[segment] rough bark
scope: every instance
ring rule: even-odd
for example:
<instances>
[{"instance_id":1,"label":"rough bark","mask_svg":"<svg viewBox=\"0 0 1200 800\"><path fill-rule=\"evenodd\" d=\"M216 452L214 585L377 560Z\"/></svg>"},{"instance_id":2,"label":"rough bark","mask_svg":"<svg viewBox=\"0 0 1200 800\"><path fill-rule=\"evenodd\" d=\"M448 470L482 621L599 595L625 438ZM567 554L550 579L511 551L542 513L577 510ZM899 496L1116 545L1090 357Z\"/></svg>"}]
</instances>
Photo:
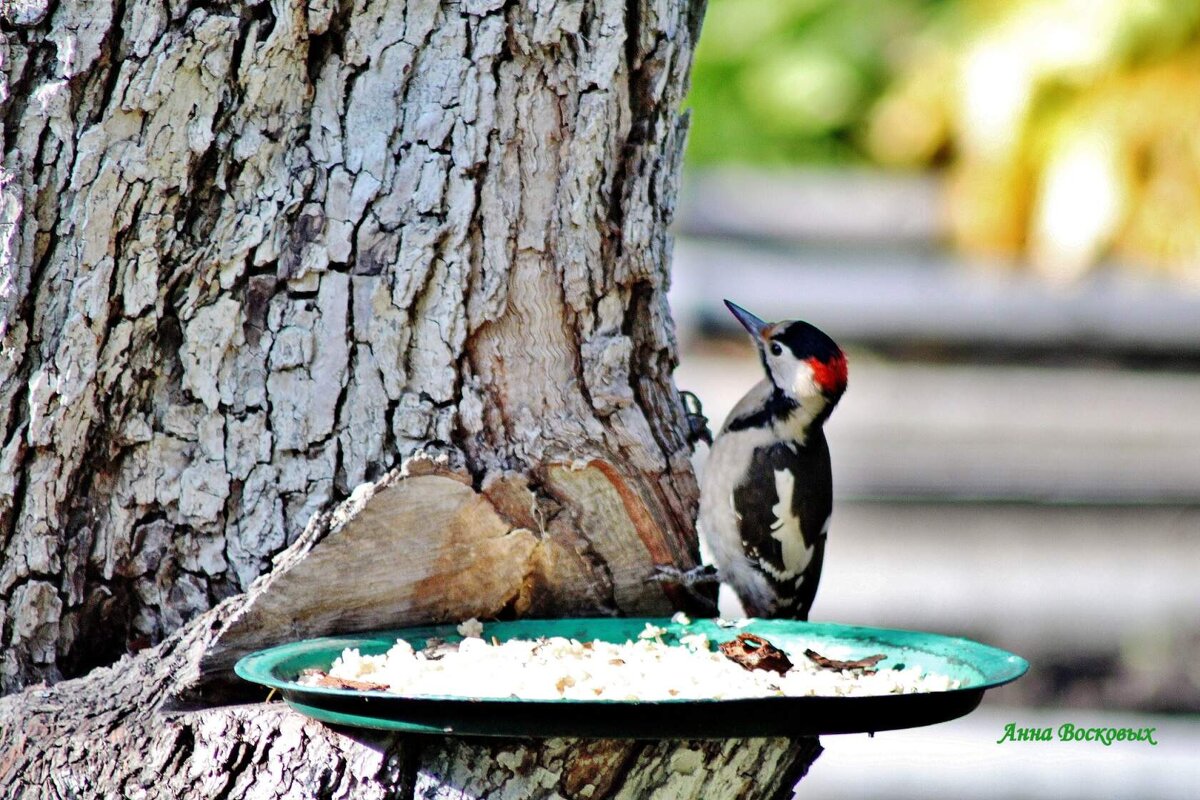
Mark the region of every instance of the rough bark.
<instances>
[{"instance_id":1,"label":"rough bark","mask_svg":"<svg viewBox=\"0 0 1200 800\"><path fill-rule=\"evenodd\" d=\"M61 797L454 796L634 796L658 785L754 796L772 794L815 756L815 742L477 744L342 734L269 706L181 709L219 696L232 657L275 637L359 626L452 620L469 608L492 614L659 613L683 601L647 578L656 564L694 565L696 488L672 375L676 354L666 296L672 212L685 123L678 113L702 6L685 0L238 0L204 5L176 0L10 0L0 14L0 693L48 681L0 700L0 794ZM315 565L345 564L381 542L416 583L359 606L311 603ZM413 490L438 525L409 518L387 537L373 524L354 534L348 520L401 514L387 500ZM441 460L405 478L392 473L420 450ZM489 570L494 580L476 592L447 577Z\"/></svg>"},{"instance_id":2,"label":"rough bark","mask_svg":"<svg viewBox=\"0 0 1200 800\"><path fill-rule=\"evenodd\" d=\"M74 798L464 798L728 798L786 797L821 750L815 739L773 739L672 741L553 739L542 741L397 736L358 730L336 730L295 714L279 703L196 708L195 699L204 693L206 659L222 670L227 652L250 639L290 638L290 627L264 628L258 624L278 606L279 583L305 578L297 575L324 551L324 563L364 564L360 556L378 547L379 517L369 511L374 500L393 492L425 492L419 484L433 482L446 499L472 492L469 488L443 476L402 477L392 474L373 491L359 493L334 512L317 515L298 541L282 554L275 572L256 581L247 593L233 597L204 614L161 644L82 677L0 698L0 796ZM479 607L482 595L447 593L444 600L459 614ZM437 552L442 534L434 525L414 537L414 546ZM325 608L319 598L292 609ZM422 617L420 603L408 604L406 613Z\"/></svg>"},{"instance_id":3,"label":"rough bark","mask_svg":"<svg viewBox=\"0 0 1200 800\"><path fill-rule=\"evenodd\" d=\"M192 616L248 586L313 517L420 448L445 454L478 484L532 495L546 534L577 548L600 589L590 607L606 613L665 607L661 591L608 573L607 554L588 548L590 488L552 466L590 461L608 478L658 563L691 561L690 524L696 493L670 375L676 354L665 298L670 222L684 123L677 114L701 9L680 0L541 2L394 0L232 2L203 7L173 0L21 0L5 7L0 43L4 170L0 238L0 690L77 674L162 638Z\"/></svg>"}]
</instances>

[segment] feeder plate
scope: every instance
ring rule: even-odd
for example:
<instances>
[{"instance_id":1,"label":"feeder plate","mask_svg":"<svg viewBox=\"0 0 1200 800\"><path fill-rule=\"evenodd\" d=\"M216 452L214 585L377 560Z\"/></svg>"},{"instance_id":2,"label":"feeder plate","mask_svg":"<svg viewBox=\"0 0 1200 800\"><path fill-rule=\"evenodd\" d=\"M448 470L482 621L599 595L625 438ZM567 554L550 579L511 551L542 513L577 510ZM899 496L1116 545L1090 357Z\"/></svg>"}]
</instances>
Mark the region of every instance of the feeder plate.
<instances>
[{"instance_id":1,"label":"feeder plate","mask_svg":"<svg viewBox=\"0 0 1200 800\"><path fill-rule=\"evenodd\" d=\"M593 619L525 620L485 624L486 639L558 637L619 643L636 639L648 623L667 630L665 642L684 634L706 634L713 643L729 640L741 632L758 634L789 653L800 654L808 646L819 652L849 650L855 658L886 652L879 670L902 664L961 680L961 688L946 691L859 697L778 697L718 700L669 699L658 701L586 700L531 700L461 696L408 697L386 693L304 686L295 681L303 669L328 669L345 648L358 648L363 655L383 654L400 638L420 650L430 638L461 641L453 624L310 639L245 655L234 668L241 678L278 689L286 702L301 713L330 724L407 732L479 736L636 738L640 739L793 736L872 732L930 725L963 716L978 706L986 690L1018 679L1029 667L1024 658L970 640L920 632L784 620L753 620L744 626L731 629L701 618L684 627L667 619L597 618Z\"/></svg>"}]
</instances>

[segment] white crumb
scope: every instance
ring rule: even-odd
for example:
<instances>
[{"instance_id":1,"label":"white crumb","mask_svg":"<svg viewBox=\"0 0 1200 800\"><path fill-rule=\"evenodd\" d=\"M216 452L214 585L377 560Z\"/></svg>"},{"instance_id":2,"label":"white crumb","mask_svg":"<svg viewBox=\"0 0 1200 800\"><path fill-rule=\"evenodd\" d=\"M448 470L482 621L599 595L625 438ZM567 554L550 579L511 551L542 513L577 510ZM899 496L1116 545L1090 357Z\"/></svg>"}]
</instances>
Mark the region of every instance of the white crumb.
<instances>
[{"instance_id":1,"label":"white crumb","mask_svg":"<svg viewBox=\"0 0 1200 800\"><path fill-rule=\"evenodd\" d=\"M457 625L456 629L459 635L468 638L481 638L484 627L482 623L476 618L473 617Z\"/></svg>"},{"instance_id":2,"label":"white crumb","mask_svg":"<svg viewBox=\"0 0 1200 800\"><path fill-rule=\"evenodd\" d=\"M363 655L356 649L346 649L328 671L332 677L382 684L390 692L407 696L491 698L665 701L786 696L864 696L951 690L961 682L914 667L840 671L819 668L802 654L807 644L791 645L789 656L795 666L785 674L746 669L721 654L705 634L688 634L678 637L678 644L663 642L666 630L649 624L636 640L618 644L553 637L489 642L479 638L483 625L470 619L458 627L465 638L457 644L435 642L436 650L417 651L401 639L384 655ZM814 642L833 658L853 657L847 648Z\"/></svg>"}]
</instances>

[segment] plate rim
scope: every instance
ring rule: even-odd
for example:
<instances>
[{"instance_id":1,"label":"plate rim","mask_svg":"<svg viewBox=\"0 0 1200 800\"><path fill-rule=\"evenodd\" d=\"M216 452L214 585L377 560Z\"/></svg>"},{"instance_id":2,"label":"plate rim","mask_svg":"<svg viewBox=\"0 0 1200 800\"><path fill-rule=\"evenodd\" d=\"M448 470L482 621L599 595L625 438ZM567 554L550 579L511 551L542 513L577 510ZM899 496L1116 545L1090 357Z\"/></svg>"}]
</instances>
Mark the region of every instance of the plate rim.
<instances>
[{"instance_id":1,"label":"plate rim","mask_svg":"<svg viewBox=\"0 0 1200 800\"><path fill-rule=\"evenodd\" d=\"M666 706L696 704L719 704L748 699L801 701L810 700L883 700L890 697L933 696L970 692L985 692L1017 680L1029 670L1029 662L1023 657L997 647L963 637L905 629L848 625L839 623L757 618L748 618L750 624L811 626L820 630L926 636L946 644L963 646L974 652L998 658L1005 669L982 683L935 691L853 696L815 695L793 696L781 695L746 698L668 698L654 699L528 698L479 695L409 695L391 692L309 686L274 676L273 669L300 648L309 647L321 649L346 641L378 641L389 636L394 639L423 635L461 639L456 623L446 623L371 630L309 638L265 648L242 656L234 665L235 674L247 681L287 692L301 691L319 696L346 698L386 697L390 700L404 700L460 703L543 704L547 706ZM622 623L639 626L646 623L660 627L674 623L670 617L574 617L568 618L493 621L484 625L577 623L581 625ZM745 626L740 621L729 629L732 636ZM715 623L715 618L691 619L690 624L700 621ZM338 644L343 649L356 644Z\"/></svg>"}]
</instances>

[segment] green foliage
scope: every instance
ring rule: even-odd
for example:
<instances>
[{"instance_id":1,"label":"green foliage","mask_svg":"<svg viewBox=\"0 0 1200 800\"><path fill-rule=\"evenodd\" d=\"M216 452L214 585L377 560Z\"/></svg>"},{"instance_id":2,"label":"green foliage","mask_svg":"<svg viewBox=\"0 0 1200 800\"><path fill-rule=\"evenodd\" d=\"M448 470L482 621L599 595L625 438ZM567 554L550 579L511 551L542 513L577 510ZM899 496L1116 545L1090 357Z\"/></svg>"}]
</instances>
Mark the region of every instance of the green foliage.
<instances>
[{"instance_id":1,"label":"green foliage","mask_svg":"<svg viewBox=\"0 0 1200 800\"><path fill-rule=\"evenodd\" d=\"M1200 0L960 0L955 5L954 23L928 35L929 45L903 67L873 109L864 142L872 156L883 165L914 167L947 162L950 189L949 220L956 243L967 250L1026 261L1057 280L1073 280L1107 257L1195 278L1200 277L1200 109L1193 100L1200 92Z\"/></svg>"},{"instance_id":2,"label":"green foliage","mask_svg":"<svg viewBox=\"0 0 1200 800\"><path fill-rule=\"evenodd\" d=\"M1108 257L1200 280L1200 103L1200 0L711 0L694 67L689 165L737 162L759 166L872 164L905 169L942 168L949 194L948 223L956 244L965 250L1028 263L1058 280L1071 280Z\"/></svg>"},{"instance_id":3,"label":"green foliage","mask_svg":"<svg viewBox=\"0 0 1200 800\"><path fill-rule=\"evenodd\" d=\"M918 32L951 0L710 0L697 53L689 102L693 115L688 156L691 164L723 162L776 163L853 163L866 159L861 141L869 110L888 84Z\"/></svg>"}]
</instances>

